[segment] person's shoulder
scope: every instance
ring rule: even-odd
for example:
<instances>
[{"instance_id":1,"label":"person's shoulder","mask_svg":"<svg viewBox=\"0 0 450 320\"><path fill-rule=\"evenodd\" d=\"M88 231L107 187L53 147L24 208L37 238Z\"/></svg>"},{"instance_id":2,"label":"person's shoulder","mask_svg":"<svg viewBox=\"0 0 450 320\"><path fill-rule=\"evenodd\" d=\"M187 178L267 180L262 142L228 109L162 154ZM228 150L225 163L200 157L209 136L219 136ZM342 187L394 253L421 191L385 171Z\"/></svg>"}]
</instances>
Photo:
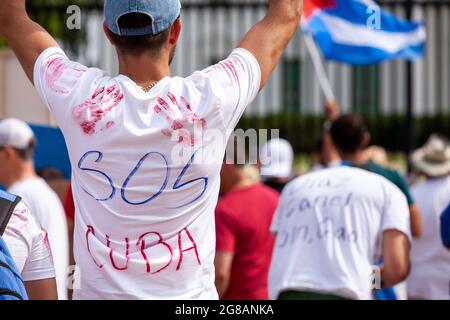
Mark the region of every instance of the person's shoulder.
<instances>
[{"instance_id":1,"label":"person's shoulder","mask_svg":"<svg viewBox=\"0 0 450 320\"><path fill-rule=\"evenodd\" d=\"M255 189L259 191L257 192L260 193L264 196L267 196L269 199L274 200L278 200L279 196L280 197L279 193L275 190L267 186L262 183L258 183L255 185Z\"/></svg>"},{"instance_id":2,"label":"person's shoulder","mask_svg":"<svg viewBox=\"0 0 450 320\"><path fill-rule=\"evenodd\" d=\"M370 161L360 164L356 164L352 166L358 168L359 168L372 172L376 173L381 174L386 172L385 168L371 161Z\"/></svg>"},{"instance_id":3,"label":"person's shoulder","mask_svg":"<svg viewBox=\"0 0 450 320\"><path fill-rule=\"evenodd\" d=\"M226 195L221 196L218 201L215 210L216 214L220 214L221 215L225 214L229 214L229 210L230 202L232 202L232 198L231 200L229 194L224 194Z\"/></svg>"},{"instance_id":4,"label":"person's shoulder","mask_svg":"<svg viewBox=\"0 0 450 320\"><path fill-rule=\"evenodd\" d=\"M450 176L445 177L430 179L421 180L417 182L411 187L411 191L415 197L427 198L429 200L442 195L442 199L446 199L450 193Z\"/></svg>"},{"instance_id":5,"label":"person's shoulder","mask_svg":"<svg viewBox=\"0 0 450 320\"><path fill-rule=\"evenodd\" d=\"M40 177L35 179L26 179L18 181L11 186L8 190L9 192L23 196L23 198L38 198L49 191L46 189L46 183L42 183L43 180Z\"/></svg>"},{"instance_id":6,"label":"person's shoulder","mask_svg":"<svg viewBox=\"0 0 450 320\"><path fill-rule=\"evenodd\" d=\"M408 184L405 178L398 170L373 163L370 164L376 169L372 172L374 172L382 176L406 192L410 189L409 188Z\"/></svg>"},{"instance_id":7,"label":"person's shoulder","mask_svg":"<svg viewBox=\"0 0 450 320\"><path fill-rule=\"evenodd\" d=\"M23 219L27 219L32 217L29 209L22 200L16 206L13 211L12 216L18 217Z\"/></svg>"},{"instance_id":8,"label":"person's shoulder","mask_svg":"<svg viewBox=\"0 0 450 320\"><path fill-rule=\"evenodd\" d=\"M237 77L240 73L249 71L248 69L260 72L260 67L258 61L252 53L246 49L242 48L235 48L225 59L209 66L202 70L198 70L193 73L189 76L183 79L187 81L192 81L196 82L200 79L207 79L216 75L217 75L216 71L223 71L226 73L230 71L233 77Z\"/></svg>"},{"instance_id":9,"label":"person's shoulder","mask_svg":"<svg viewBox=\"0 0 450 320\"><path fill-rule=\"evenodd\" d=\"M215 214L216 224L220 224L224 223L229 224L234 224L238 222L239 220L237 217L236 202L233 198L227 197L227 195L220 197L215 209Z\"/></svg>"},{"instance_id":10,"label":"person's shoulder","mask_svg":"<svg viewBox=\"0 0 450 320\"><path fill-rule=\"evenodd\" d=\"M64 210L60 199L58 195L55 190L51 188L49 184L43 179L39 177L38 181L39 181L36 185L36 189L40 184L40 189L45 200L43 201L47 201L47 205L52 206L52 210L56 210L57 209L62 211Z\"/></svg>"},{"instance_id":11,"label":"person's shoulder","mask_svg":"<svg viewBox=\"0 0 450 320\"><path fill-rule=\"evenodd\" d=\"M286 197L286 196L290 196L293 192L299 188L301 188L304 183L311 179L312 179L323 176L325 171L329 169L322 169L324 170L320 170L308 172L297 177L296 177L286 184L281 194L282 199Z\"/></svg>"},{"instance_id":12,"label":"person's shoulder","mask_svg":"<svg viewBox=\"0 0 450 320\"><path fill-rule=\"evenodd\" d=\"M387 184L395 186L391 180L383 174L376 170L370 170L364 167L356 166L358 167L349 166L351 167L346 167L346 175L352 178L352 181L358 181L358 183L373 187L378 186L384 186L387 182Z\"/></svg>"},{"instance_id":13,"label":"person's shoulder","mask_svg":"<svg viewBox=\"0 0 450 320\"><path fill-rule=\"evenodd\" d=\"M404 198L406 202L408 202L409 190L409 189L405 190L401 188L405 187L399 182L401 182L400 180L396 180L391 177L387 177L383 175L378 174L374 174L375 178L379 180L379 184L384 192L384 193L388 198L399 197Z\"/></svg>"},{"instance_id":14,"label":"person's shoulder","mask_svg":"<svg viewBox=\"0 0 450 320\"><path fill-rule=\"evenodd\" d=\"M39 56L35 63L35 83L39 78L39 76L43 76L46 80L53 91L66 94L70 88L69 83L72 85L79 79L83 78L91 80L94 75L97 78L103 77L110 78L104 70L94 67L89 67L79 62L71 60L61 48L57 47L50 47L43 51ZM64 77L66 82L62 81L63 76ZM61 83L58 83L61 77Z\"/></svg>"},{"instance_id":15,"label":"person's shoulder","mask_svg":"<svg viewBox=\"0 0 450 320\"><path fill-rule=\"evenodd\" d=\"M22 238L29 240L33 240L27 238L32 237L41 230L40 227L32 215L29 209L25 203L22 200L14 209L9 221L5 232L8 234L14 234L18 235Z\"/></svg>"},{"instance_id":16,"label":"person's shoulder","mask_svg":"<svg viewBox=\"0 0 450 320\"><path fill-rule=\"evenodd\" d=\"M365 164L365 165L368 169L370 171L377 173L386 177L387 178L394 178L401 177L400 173L396 170L388 167L377 164L371 161Z\"/></svg>"},{"instance_id":17,"label":"person's shoulder","mask_svg":"<svg viewBox=\"0 0 450 320\"><path fill-rule=\"evenodd\" d=\"M14 183L9 187L7 191L10 193L14 194L19 195L23 198L25 195L25 197L30 193L34 193L29 191L33 190L32 189L26 180L21 180L23 181L18 181Z\"/></svg>"},{"instance_id":18,"label":"person's shoulder","mask_svg":"<svg viewBox=\"0 0 450 320\"><path fill-rule=\"evenodd\" d=\"M29 206L31 210L37 210L42 207L53 206L52 208L54 211L54 205L62 206L61 202L58 196L54 190L41 178L37 178L35 179L29 179L18 182L11 187L8 191L12 193L21 195L25 204Z\"/></svg>"}]
</instances>

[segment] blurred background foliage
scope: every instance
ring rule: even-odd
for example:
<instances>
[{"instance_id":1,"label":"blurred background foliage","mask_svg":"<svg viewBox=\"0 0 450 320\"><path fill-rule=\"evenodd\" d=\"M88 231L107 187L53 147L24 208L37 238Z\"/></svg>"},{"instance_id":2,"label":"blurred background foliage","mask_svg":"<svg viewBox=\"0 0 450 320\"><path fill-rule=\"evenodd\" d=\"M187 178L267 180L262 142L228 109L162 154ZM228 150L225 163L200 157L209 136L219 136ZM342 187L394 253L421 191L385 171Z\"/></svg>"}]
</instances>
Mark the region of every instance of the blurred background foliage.
<instances>
[{"instance_id":1,"label":"blurred background foliage","mask_svg":"<svg viewBox=\"0 0 450 320\"><path fill-rule=\"evenodd\" d=\"M96 7L101 7L103 4L103 0L27 0L27 10L32 18L42 26L61 42L65 49L75 53L82 47L81 45L85 40L86 36L85 29L81 27L81 30L69 30L66 26L66 22L70 15L67 11L70 6L77 5L83 10L83 8ZM6 46L7 44L5 40L0 37L0 47ZM82 13L81 18L81 25L83 26L86 22L86 18Z\"/></svg>"}]
</instances>

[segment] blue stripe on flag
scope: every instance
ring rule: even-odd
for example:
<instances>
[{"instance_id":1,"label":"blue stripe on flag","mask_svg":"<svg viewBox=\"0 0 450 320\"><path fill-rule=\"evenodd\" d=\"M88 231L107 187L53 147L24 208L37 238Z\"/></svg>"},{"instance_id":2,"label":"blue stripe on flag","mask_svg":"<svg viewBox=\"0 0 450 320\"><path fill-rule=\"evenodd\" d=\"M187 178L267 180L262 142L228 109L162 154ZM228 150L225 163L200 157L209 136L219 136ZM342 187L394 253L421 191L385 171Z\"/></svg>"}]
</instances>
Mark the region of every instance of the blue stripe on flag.
<instances>
[{"instance_id":1,"label":"blue stripe on flag","mask_svg":"<svg viewBox=\"0 0 450 320\"><path fill-rule=\"evenodd\" d=\"M337 6L336 8L322 10L326 13L343 19L353 24L367 26L369 18L372 14L371 12L367 12L369 7L365 4L354 0L336 0ZM398 18L385 10L380 6L380 24L381 30L388 32L408 32L413 31L421 24L417 23L413 23L403 19Z\"/></svg>"},{"instance_id":2,"label":"blue stripe on flag","mask_svg":"<svg viewBox=\"0 0 450 320\"><path fill-rule=\"evenodd\" d=\"M412 60L420 59L422 57L424 49L424 44L406 48L394 54L372 47L357 47L345 45L334 44L332 52L324 52L324 57L328 60L357 65L363 65L376 64L381 62L399 58L406 58ZM350 50L352 54L349 54Z\"/></svg>"},{"instance_id":3,"label":"blue stripe on flag","mask_svg":"<svg viewBox=\"0 0 450 320\"><path fill-rule=\"evenodd\" d=\"M403 58L411 60L422 58L425 50L425 42L415 45L408 45L396 52L388 52L375 46L368 46L367 44L359 46L356 44L344 44L336 42L331 36L327 26L318 14L309 20L304 31L309 32L313 35L316 42L327 60L332 60L344 63L360 65L375 64L386 60L390 60L399 58ZM386 36L386 37L386 42L395 41ZM412 30L415 30L419 24L416 24ZM369 31L367 32L377 32L377 30Z\"/></svg>"}]
</instances>

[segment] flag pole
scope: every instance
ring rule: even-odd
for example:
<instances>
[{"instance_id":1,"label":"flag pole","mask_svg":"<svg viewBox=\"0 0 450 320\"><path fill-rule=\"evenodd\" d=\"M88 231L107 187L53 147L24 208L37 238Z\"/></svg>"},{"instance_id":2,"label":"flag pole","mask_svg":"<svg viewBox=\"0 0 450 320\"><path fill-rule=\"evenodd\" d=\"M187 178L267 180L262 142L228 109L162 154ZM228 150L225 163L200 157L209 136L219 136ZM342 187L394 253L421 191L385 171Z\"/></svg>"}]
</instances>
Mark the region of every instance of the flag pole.
<instances>
[{"instance_id":1,"label":"flag pole","mask_svg":"<svg viewBox=\"0 0 450 320\"><path fill-rule=\"evenodd\" d=\"M318 79L322 90L325 96L327 101L335 101L335 96L330 82L328 78L322 61L321 56L315 42L310 33L303 33L306 47L308 52L311 57Z\"/></svg>"},{"instance_id":2,"label":"flag pole","mask_svg":"<svg viewBox=\"0 0 450 320\"><path fill-rule=\"evenodd\" d=\"M412 173L412 166L409 155L410 155L414 147L414 126L413 103L413 64L411 61L407 61L406 80L406 96L407 110L405 119L406 121L406 130L405 149L405 153L407 157L408 173ZM406 16L409 21L413 20L412 19L412 9L413 5L412 0L408 0L405 2L406 10Z\"/></svg>"}]
</instances>

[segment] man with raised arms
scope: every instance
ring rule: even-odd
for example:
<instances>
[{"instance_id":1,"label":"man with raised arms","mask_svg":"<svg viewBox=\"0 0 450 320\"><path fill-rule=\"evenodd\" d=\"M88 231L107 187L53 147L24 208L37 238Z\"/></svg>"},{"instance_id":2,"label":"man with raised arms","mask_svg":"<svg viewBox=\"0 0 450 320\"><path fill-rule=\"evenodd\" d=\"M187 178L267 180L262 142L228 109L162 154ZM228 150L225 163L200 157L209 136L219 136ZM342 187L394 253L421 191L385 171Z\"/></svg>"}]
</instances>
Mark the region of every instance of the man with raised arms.
<instances>
[{"instance_id":1,"label":"man with raised arms","mask_svg":"<svg viewBox=\"0 0 450 320\"><path fill-rule=\"evenodd\" d=\"M228 58L217 64L186 78L172 77L169 68L181 31L180 0L106 0L104 6L105 19L104 26L105 35L116 48L119 64L119 75L112 77L98 69L86 67L69 59L50 35L27 16L24 0L1 0L0 5L0 34L5 37L65 136L73 169L72 186L76 212L74 252L80 278L80 288L74 291L75 299L214 299L218 297L214 282L214 263L215 245L214 210L218 197L220 181L219 177L225 146L205 163L199 154L211 143L201 138L211 129L221 132L225 141L247 107L267 82L288 43L298 28L303 5L302 0L270 0L267 15L249 31ZM193 150L183 163L172 157L174 147Z\"/></svg>"}]
</instances>

